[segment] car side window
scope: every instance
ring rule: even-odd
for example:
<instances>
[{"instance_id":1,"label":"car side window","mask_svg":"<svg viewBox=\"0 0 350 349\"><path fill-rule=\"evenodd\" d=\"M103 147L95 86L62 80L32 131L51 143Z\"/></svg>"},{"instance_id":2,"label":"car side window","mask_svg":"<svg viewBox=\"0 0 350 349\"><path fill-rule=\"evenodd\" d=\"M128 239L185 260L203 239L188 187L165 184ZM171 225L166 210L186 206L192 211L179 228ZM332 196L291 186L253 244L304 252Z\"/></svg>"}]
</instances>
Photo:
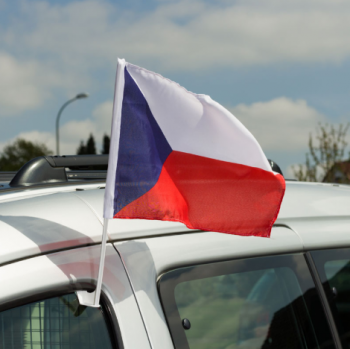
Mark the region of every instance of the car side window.
<instances>
[{"instance_id":1,"label":"car side window","mask_svg":"<svg viewBox=\"0 0 350 349\"><path fill-rule=\"evenodd\" d=\"M303 254L297 255L266 257L213 263L178 269L164 274L159 281L160 296L176 349L234 349L257 349L334 348L330 330Z\"/></svg>"},{"instance_id":2,"label":"car side window","mask_svg":"<svg viewBox=\"0 0 350 349\"><path fill-rule=\"evenodd\" d=\"M331 308L342 344L343 348L350 348L350 248L344 249L334 249L318 251L313 251L311 254L313 258Z\"/></svg>"},{"instance_id":3,"label":"car side window","mask_svg":"<svg viewBox=\"0 0 350 349\"><path fill-rule=\"evenodd\" d=\"M102 308L95 308L80 306L74 293L62 296L48 299L24 305L0 312L0 348L9 349L93 349L99 348L110 349L114 348L110 336L106 319Z\"/></svg>"}]
</instances>

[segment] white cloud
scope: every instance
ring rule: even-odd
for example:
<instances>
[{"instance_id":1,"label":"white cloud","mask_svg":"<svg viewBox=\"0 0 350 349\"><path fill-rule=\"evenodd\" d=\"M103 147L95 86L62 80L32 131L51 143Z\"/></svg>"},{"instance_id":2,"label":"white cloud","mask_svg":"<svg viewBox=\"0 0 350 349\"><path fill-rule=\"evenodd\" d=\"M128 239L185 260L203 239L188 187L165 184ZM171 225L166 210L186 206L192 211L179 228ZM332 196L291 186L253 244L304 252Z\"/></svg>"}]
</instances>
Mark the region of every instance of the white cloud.
<instances>
[{"instance_id":1,"label":"white cloud","mask_svg":"<svg viewBox=\"0 0 350 349\"><path fill-rule=\"evenodd\" d=\"M22 111L27 109L31 109L41 104L41 101L48 97L48 93L45 86L48 81L44 81L38 82L37 79L41 74L39 64L36 62L20 62L13 57L3 52L0 52L0 102L2 115L6 115Z\"/></svg>"},{"instance_id":2,"label":"white cloud","mask_svg":"<svg viewBox=\"0 0 350 349\"><path fill-rule=\"evenodd\" d=\"M125 58L129 61L157 71L176 70L201 70L216 67L231 67L292 62L340 62L350 58L350 3L345 0L330 1L326 0L252 0L207 2L199 0L160 1L154 10L141 13L126 11L105 0L74 1L63 4L51 4L47 1L35 1L21 0L16 13L12 14L12 19L0 24L1 35L0 42L2 49L0 53L0 103L2 116L40 107L53 95L57 88L63 89L68 96L83 88L95 91L106 82L96 78L102 72L114 75L117 56Z\"/></svg>"},{"instance_id":3,"label":"white cloud","mask_svg":"<svg viewBox=\"0 0 350 349\"><path fill-rule=\"evenodd\" d=\"M265 151L295 152L307 150L309 133L314 131L318 122L323 122L327 121L325 117L313 108L307 105L306 101L302 100L292 100L285 97L281 97L265 102L258 102L248 105L244 104L240 104L234 107L228 108L252 133ZM82 140L86 141L91 132L94 136L99 151L104 133L110 134L113 102L109 100L95 107L92 118L80 121L71 121L67 122L60 127L60 153L68 155L75 154L80 141ZM21 137L33 141L37 141L45 143L48 147L54 151L56 149L54 133L33 131L18 134L16 138Z\"/></svg>"},{"instance_id":4,"label":"white cloud","mask_svg":"<svg viewBox=\"0 0 350 349\"><path fill-rule=\"evenodd\" d=\"M295 179L300 180L295 176L294 171L294 170L298 172L301 168L302 172L302 173L306 173L306 165L304 164L294 164L287 166L285 173L284 172L285 178L291 179ZM326 174L323 168L319 165L317 166L316 167L316 178L318 182L322 182Z\"/></svg>"},{"instance_id":5,"label":"white cloud","mask_svg":"<svg viewBox=\"0 0 350 349\"><path fill-rule=\"evenodd\" d=\"M113 103L110 100L97 106L92 113L93 118L80 121L69 121L60 128L60 153L67 155L76 154L76 151L81 140L86 141L90 134L94 136L97 148L97 152L99 153L102 147L102 139L104 134L110 135L112 112Z\"/></svg>"},{"instance_id":6,"label":"white cloud","mask_svg":"<svg viewBox=\"0 0 350 349\"><path fill-rule=\"evenodd\" d=\"M4 52L0 52L0 96L1 116L5 117L28 110L34 109L39 107L52 97L52 88L68 86L72 88L81 84L81 78L79 81L73 73L65 76L60 74L57 70L50 67L46 64L41 64L35 60L20 60ZM67 90L70 91L69 87Z\"/></svg>"},{"instance_id":7,"label":"white cloud","mask_svg":"<svg viewBox=\"0 0 350 349\"><path fill-rule=\"evenodd\" d=\"M98 154L102 147L102 139L104 134L110 135L112 112L112 107L113 103L110 100L97 106L93 112L93 118L80 121L70 121L64 124L60 128L60 155L75 155L81 139L85 143L91 132L95 138L95 140ZM35 131L21 132L16 136L4 142L0 142L0 152L3 150L4 146L13 142L17 138L23 138L29 141L43 143L56 154L56 137L55 133Z\"/></svg>"},{"instance_id":8,"label":"white cloud","mask_svg":"<svg viewBox=\"0 0 350 349\"><path fill-rule=\"evenodd\" d=\"M252 133L265 151L295 152L307 149L309 133L315 130L318 122L325 122L326 118L316 110L308 105L305 100L292 100L285 97L281 97L265 102L259 102L249 105L241 104L229 109Z\"/></svg>"},{"instance_id":9,"label":"white cloud","mask_svg":"<svg viewBox=\"0 0 350 349\"><path fill-rule=\"evenodd\" d=\"M310 131L314 134L318 122L327 122L326 117L310 106L303 100L293 100L285 97L281 97L269 101L253 103L249 105L243 104L228 108L254 135L266 153L273 154L273 158L281 167L287 179L295 177L290 163L294 163L300 159L300 163L304 162L305 154L308 150L308 140ZM91 118L80 121L70 121L63 124L60 129L60 153L66 155L75 155L81 139L85 142L91 133L94 135L98 154L102 148L102 139L104 134L110 134L113 103L109 100L95 107ZM12 143L18 137L36 142L45 143L55 154L56 146L55 134L48 132L30 131L21 133L6 142L0 142L0 153L6 144Z\"/></svg>"},{"instance_id":10,"label":"white cloud","mask_svg":"<svg viewBox=\"0 0 350 349\"><path fill-rule=\"evenodd\" d=\"M350 40L348 34L350 27L350 3L345 0L332 1L324 0L286 0L282 2L274 0L246 0L209 3L199 0L182 0L175 2L160 1L156 10L143 13L133 13L124 11L108 2L90 0L73 2L63 5L51 5L42 1L23 1L21 9L22 23L7 27L3 37L4 43L19 53L23 51L32 56L42 53L52 60L81 71L98 67L103 67L106 63L114 67L118 56L124 56L128 60L141 64L147 62L151 69L161 64L162 69L201 69L219 65L228 67L245 65L268 64L279 62L339 62L350 57Z\"/></svg>"},{"instance_id":11,"label":"white cloud","mask_svg":"<svg viewBox=\"0 0 350 349\"><path fill-rule=\"evenodd\" d=\"M54 134L53 134L49 132L42 132L38 131L34 130L36 131L21 132L23 133L18 134L18 136L7 143L10 143L16 139L17 138L22 138L32 142L42 143L46 145L49 149L53 151L55 148L55 139Z\"/></svg>"},{"instance_id":12,"label":"white cloud","mask_svg":"<svg viewBox=\"0 0 350 349\"><path fill-rule=\"evenodd\" d=\"M286 171L283 173L285 178L290 179L297 179L294 174L293 166L297 170L299 167L299 165L295 164L293 165L292 165L287 166Z\"/></svg>"},{"instance_id":13,"label":"white cloud","mask_svg":"<svg viewBox=\"0 0 350 349\"><path fill-rule=\"evenodd\" d=\"M304 152L307 148L309 133L314 132L318 122L326 122L327 118L310 106L303 100L293 100L285 97L281 97L265 102L257 102L249 105L243 104L228 108L251 132L259 142L265 152L271 151L284 153L291 152ZM101 144L104 133L110 135L113 102L109 100L97 106L92 113L92 118L87 119L80 121L70 121L63 124L60 128L60 153L67 155L75 154L80 141L86 141L91 132L94 135L98 151L101 149ZM13 139L7 141L6 144L12 142L15 138L20 137L33 141L37 141L45 143L49 148L55 152L56 148L56 141L55 134L48 132L30 131L21 133ZM0 152L5 143L5 142L0 145Z\"/></svg>"},{"instance_id":14,"label":"white cloud","mask_svg":"<svg viewBox=\"0 0 350 349\"><path fill-rule=\"evenodd\" d=\"M95 108L92 114L97 125L96 126L100 133L101 132L105 132L105 130L110 130L111 128L112 115L113 103L112 101L106 101Z\"/></svg>"}]
</instances>

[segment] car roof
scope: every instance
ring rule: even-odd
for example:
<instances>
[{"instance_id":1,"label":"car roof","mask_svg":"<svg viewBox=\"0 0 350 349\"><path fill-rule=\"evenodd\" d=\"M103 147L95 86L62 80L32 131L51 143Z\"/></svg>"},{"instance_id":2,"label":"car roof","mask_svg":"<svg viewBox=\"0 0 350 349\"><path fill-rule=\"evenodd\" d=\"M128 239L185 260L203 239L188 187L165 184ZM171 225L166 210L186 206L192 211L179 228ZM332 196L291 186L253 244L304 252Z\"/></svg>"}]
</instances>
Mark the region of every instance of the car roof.
<instances>
[{"instance_id":1,"label":"car roof","mask_svg":"<svg viewBox=\"0 0 350 349\"><path fill-rule=\"evenodd\" d=\"M56 187L52 187L0 192L0 265L16 260L69 248L96 244L101 242L103 216L104 183L93 183ZM285 195L275 226L285 228L301 248L317 248L350 245L350 199L350 186L318 183L287 182ZM178 234L195 233L200 231L192 231L181 223L157 221L116 219L109 221L108 228L109 240L120 241ZM280 229L273 231L270 241L278 239L280 242L275 249L277 254L279 250L287 251L289 245L292 250L292 242L288 237L284 237ZM230 236L239 244L246 245L248 239L237 236ZM227 238L226 234L217 233L214 238L225 243ZM250 242L257 241L258 246L262 238L254 237L249 237ZM208 234L200 233L197 239L205 239Z\"/></svg>"}]
</instances>

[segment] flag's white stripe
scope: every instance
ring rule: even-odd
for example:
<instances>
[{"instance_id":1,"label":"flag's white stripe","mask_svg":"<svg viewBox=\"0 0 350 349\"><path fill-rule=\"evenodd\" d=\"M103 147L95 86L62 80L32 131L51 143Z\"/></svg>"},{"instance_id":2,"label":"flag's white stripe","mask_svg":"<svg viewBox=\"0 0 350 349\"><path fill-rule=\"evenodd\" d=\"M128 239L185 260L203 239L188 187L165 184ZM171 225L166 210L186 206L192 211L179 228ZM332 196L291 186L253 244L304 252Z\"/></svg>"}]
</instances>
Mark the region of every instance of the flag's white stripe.
<instances>
[{"instance_id":1,"label":"flag's white stripe","mask_svg":"<svg viewBox=\"0 0 350 349\"><path fill-rule=\"evenodd\" d=\"M260 146L252 134L246 129L244 125L227 110L208 96L195 94L187 90L176 83L157 74L126 62L127 69L137 84L146 99L154 117L162 130L172 149L196 155L260 168L271 172L271 168Z\"/></svg>"},{"instance_id":2,"label":"flag's white stripe","mask_svg":"<svg viewBox=\"0 0 350 349\"><path fill-rule=\"evenodd\" d=\"M114 99L113 112L111 134L111 138L108 168L105 192L104 207L104 218L112 219L114 211L113 203L114 199L115 185L116 169L117 165L119 148L120 132L121 121L122 105L124 90L125 81L124 78L124 69L126 64L124 59L118 59L118 60L115 89L115 95Z\"/></svg>"}]
</instances>

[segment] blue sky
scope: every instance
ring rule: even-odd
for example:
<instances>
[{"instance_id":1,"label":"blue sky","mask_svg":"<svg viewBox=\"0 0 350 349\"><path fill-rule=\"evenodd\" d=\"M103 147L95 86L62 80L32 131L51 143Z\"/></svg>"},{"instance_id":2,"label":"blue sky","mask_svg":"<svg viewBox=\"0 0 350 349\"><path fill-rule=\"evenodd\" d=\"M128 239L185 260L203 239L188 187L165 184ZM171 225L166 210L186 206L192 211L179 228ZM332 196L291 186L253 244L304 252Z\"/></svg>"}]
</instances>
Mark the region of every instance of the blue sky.
<instances>
[{"instance_id":1,"label":"blue sky","mask_svg":"<svg viewBox=\"0 0 350 349\"><path fill-rule=\"evenodd\" d=\"M103 133L109 133L116 64L117 57L157 72L179 83L192 92L207 94L233 112L255 135L268 157L273 158L290 177L292 164L303 163L308 141L308 134L314 131L318 122L343 123L350 120L350 89L349 85L350 55L350 2L343 0L332 1L314 0L268 0L216 1L190 0L68 1L0 0L0 113L0 149L18 136L46 143L51 149L55 149L54 128L57 111L65 101L80 92L87 91L91 97L71 103L63 113L61 120L61 153L74 154L81 140L87 138L91 131L96 137L99 149Z\"/></svg>"}]
</instances>

